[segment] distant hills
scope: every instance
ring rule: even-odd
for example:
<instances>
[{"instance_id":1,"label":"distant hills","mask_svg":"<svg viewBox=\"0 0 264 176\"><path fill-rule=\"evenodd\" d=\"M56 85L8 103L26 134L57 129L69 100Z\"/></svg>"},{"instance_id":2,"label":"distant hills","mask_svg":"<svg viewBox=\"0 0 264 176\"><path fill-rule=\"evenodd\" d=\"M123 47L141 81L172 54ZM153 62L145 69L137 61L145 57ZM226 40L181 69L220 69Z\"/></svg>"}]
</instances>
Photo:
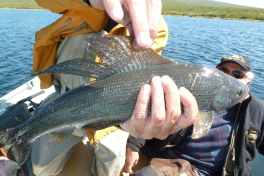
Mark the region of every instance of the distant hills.
<instances>
[{"instance_id":1,"label":"distant hills","mask_svg":"<svg viewBox=\"0 0 264 176\"><path fill-rule=\"evenodd\" d=\"M245 6L236 5L227 3L219 2L220 1L206 0L162 0L162 3L165 5L173 5L173 6L177 5L194 6L200 6L217 7L236 7L245 8Z\"/></svg>"},{"instance_id":2,"label":"distant hills","mask_svg":"<svg viewBox=\"0 0 264 176\"><path fill-rule=\"evenodd\" d=\"M231 19L240 20L251 20L264 21L264 9L253 8L225 3L211 0L162 0L163 6L162 13L163 15L184 16L194 17L211 18ZM0 0L0 8L26 9L43 9L38 6L34 0Z\"/></svg>"}]
</instances>

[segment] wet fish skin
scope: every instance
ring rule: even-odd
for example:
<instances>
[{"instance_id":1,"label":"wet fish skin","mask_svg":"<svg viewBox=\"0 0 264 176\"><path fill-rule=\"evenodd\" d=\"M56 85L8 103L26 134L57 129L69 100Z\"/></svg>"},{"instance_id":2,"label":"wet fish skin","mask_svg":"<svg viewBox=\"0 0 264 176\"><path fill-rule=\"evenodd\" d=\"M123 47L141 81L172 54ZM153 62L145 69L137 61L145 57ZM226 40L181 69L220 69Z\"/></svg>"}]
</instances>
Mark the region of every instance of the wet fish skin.
<instances>
[{"instance_id":1,"label":"wet fish skin","mask_svg":"<svg viewBox=\"0 0 264 176\"><path fill-rule=\"evenodd\" d=\"M75 128L81 128L84 126L92 128L98 128L116 125L130 118L134 108L138 93L142 85L150 82L153 76L160 76L167 75L173 79L178 87L185 87L195 96L200 111L218 111L226 109L236 104L244 98L249 92L248 88L241 82L231 77L220 71L211 68L174 62L161 57L152 50L133 51L128 43L132 42L127 38L121 37L114 37L112 38L93 38L89 39L90 45L89 49L105 61L105 64L96 64L89 60L89 64L90 72L84 74L81 64L75 67L71 65L71 61L67 61L53 67L58 72L73 74L86 75L90 77L96 74L97 81L84 85L78 87L69 91L40 108L37 114L32 117L25 123L15 128L8 129L4 132L0 132L0 144L5 144L12 145L11 150L17 162L21 164L25 161L34 140L47 133L52 133L62 131L67 134ZM201 119L202 124L197 127L199 132L199 138L210 128L212 118ZM58 139L63 139L68 135L61 135L58 133ZM86 59L79 59L78 62L85 63ZM51 73L52 69L41 72L42 73Z\"/></svg>"}]
</instances>

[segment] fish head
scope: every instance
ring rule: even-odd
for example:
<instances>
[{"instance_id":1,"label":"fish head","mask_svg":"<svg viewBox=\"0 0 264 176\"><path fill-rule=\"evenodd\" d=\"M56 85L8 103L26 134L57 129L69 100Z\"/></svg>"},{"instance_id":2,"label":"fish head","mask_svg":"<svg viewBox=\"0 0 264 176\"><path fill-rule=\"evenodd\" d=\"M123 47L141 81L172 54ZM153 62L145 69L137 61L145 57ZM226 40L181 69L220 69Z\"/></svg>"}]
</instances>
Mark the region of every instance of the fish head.
<instances>
[{"instance_id":1,"label":"fish head","mask_svg":"<svg viewBox=\"0 0 264 176\"><path fill-rule=\"evenodd\" d=\"M224 76L223 80L223 84L217 89L215 94L212 99L211 104L211 108L218 112L222 110L227 109L237 104L245 99L248 95L250 90L249 89L247 85L237 79L234 78L228 75L222 75Z\"/></svg>"}]
</instances>

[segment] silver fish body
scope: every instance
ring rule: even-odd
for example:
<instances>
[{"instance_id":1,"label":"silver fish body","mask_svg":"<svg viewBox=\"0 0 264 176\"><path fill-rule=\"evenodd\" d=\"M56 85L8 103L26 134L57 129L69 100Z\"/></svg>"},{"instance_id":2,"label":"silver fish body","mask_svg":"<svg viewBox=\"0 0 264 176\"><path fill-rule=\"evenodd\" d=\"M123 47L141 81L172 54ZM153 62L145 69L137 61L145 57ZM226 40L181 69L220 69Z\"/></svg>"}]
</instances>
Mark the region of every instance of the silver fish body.
<instances>
[{"instance_id":1,"label":"silver fish body","mask_svg":"<svg viewBox=\"0 0 264 176\"><path fill-rule=\"evenodd\" d=\"M97 81L83 85L69 91L50 102L41 108L36 115L20 126L0 133L0 144L12 144L11 151L19 164L24 162L33 141L39 137L47 133L58 133L59 138L66 137L75 128L81 128L85 126L88 128L97 128L117 125L131 117L136 101L138 93L142 85L150 82L152 76L160 76L167 75L172 78L178 87L185 87L193 94L197 101L199 110L204 111L218 111L226 109L233 106L244 99L250 90L243 83L233 78L218 70L211 68L174 62L161 57L151 49L140 51L133 51L130 46L131 40L125 37L115 37L111 38L95 38L87 39L91 43L89 49L105 61L107 62L102 65L89 60L80 59L69 61L54 66L37 74L52 73L65 73L83 75L97 78ZM206 127L202 127L208 119L201 119L201 125L194 128L206 128L206 132L210 129L211 121ZM202 132L197 138L203 136L205 132ZM127 59L127 57L132 57L132 59Z\"/></svg>"}]
</instances>

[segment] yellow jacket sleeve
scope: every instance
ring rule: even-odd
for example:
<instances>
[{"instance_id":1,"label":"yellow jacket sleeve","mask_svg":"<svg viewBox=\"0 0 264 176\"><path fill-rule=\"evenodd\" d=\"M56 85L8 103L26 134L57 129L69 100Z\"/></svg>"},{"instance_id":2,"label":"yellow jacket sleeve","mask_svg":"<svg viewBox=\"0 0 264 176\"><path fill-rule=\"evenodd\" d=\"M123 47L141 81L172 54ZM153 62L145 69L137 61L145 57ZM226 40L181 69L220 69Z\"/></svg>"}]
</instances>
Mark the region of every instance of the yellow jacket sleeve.
<instances>
[{"instance_id":1,"label":"yellow jacket sleeve","mask_svg":"<svg viewBox=\"0 0 264 176\"><path fill-rule=\"evenodd\" d=\"M105 11L99 10L90 6L81 0L43 0L35 0L41 7L50 9L52 11L58 13L63 13L63 15L57 20L51 24L43 28L35 34L35 40L33 58L33 72L37 72L47 68L48 67L54 65L57 47L58 42L63 38L86 33L95 32L102 30L105 26L108 20L108 17ZM41 82L40 88L44 89L48 88L53 84L52 78L52 74L39 75Z\"/></svg>"},{"instance_id":2,"label":"yellow jacket sleeve","mask_svg":"<svg viewBox=\"0 0 264 176\"><path fill-rule=\"evenodd\" d=\"M158 29L158 34L153 45L152 44L152 49L153 49L160 54L161 54L162 49L166 46L168 39L168 35L169 35L168 31L168 27L163 17L161 17Z\"/></svg>"}]
</instances>

